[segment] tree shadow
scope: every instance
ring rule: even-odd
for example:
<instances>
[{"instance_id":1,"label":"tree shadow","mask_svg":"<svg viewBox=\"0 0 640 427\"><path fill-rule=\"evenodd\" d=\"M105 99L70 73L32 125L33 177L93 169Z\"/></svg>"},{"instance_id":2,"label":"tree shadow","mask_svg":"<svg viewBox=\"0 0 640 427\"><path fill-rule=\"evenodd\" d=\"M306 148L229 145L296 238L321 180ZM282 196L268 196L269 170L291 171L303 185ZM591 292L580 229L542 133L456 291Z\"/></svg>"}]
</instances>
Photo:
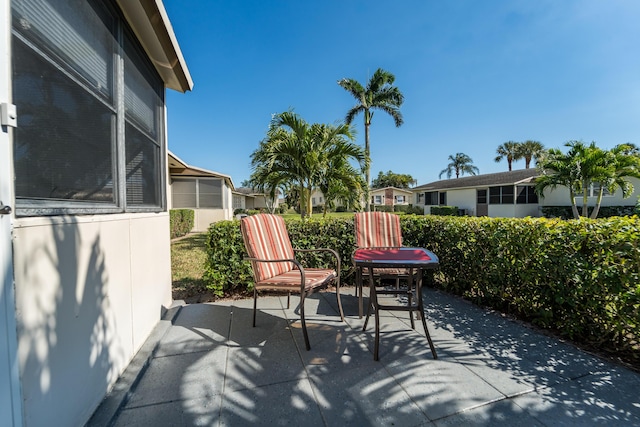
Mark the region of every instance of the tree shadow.
<instances>
[{"instance_id":1,"label":"tree shadow","mask_svg":"<svg viewBox=\"0 0 640 427\"><path fill-rule=\"evenodd\" d=\"M24 406L25 423L31 425L50 424L53 414L60 425L79 425L86 421L128 362L125 349L125 337L118 337L118 322L108 294L108 286L119 286L110 279L99 231L93 235L83 234L77 224L51 220L48 224L42 224L37 232L28 228L16 229L14 235L18 348Z\"/></svg>"}]
</instances>

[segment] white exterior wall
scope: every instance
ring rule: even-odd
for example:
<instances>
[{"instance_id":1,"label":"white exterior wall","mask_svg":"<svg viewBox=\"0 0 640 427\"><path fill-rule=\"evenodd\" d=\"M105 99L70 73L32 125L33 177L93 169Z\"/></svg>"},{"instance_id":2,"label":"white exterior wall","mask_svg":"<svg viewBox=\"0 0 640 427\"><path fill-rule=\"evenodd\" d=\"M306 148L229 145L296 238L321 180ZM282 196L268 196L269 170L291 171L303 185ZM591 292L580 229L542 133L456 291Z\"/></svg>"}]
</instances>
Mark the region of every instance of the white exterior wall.
<instances>
[{"instance_id":1,"label":"white exterior wall","mask_svg":"<svg viewBox=\"0 0 640 427\"><path fill-rule=\"evenodd\" d=\"M506 218L511 217L515 217L515 205L511 204L488 204L488 217L504 217Z\"/></svg>"},{"instance_id":2,"label":"white exterior wall","mask_svg":"<svg viewBox=\"0 0 640 427\"><path fill-rule=\"evenodd\" d=\"M603 196L601 203L601 206L635 206L640 196L640 180L633 178L628 179L632 184L634 188L633 194L628 198L623 198L621 190L619 189L611 196ZM539 198L539 206L570 206L569 193L567 187L557 187L554 191L546 190L544 198ZM588 197L588 206L595 206L598 197ZM582 206L582 194L576 194L576 201L578 206Z\"/></svg>"},{"instance_id":3,"label":"white exterior wall","mask_svg":"<svg viewBox=\"0 0 640 427\"><path fill-rule=\"evenodd\" d=\"M26 425L50 425L53 419L57 425L81 425L85 423L159 321L163 308L171 305L171 290L169 220L167 213L152 214L129 214L17 219L13 236L18 334L18 350Z\"/></svg>"},{"instance_id":4,"label":"white exterior wall","mask_svg":"<svg viewBox=\"0 0 640 427\"><path fill-rule=\"evenodd\" d=\"M446 191L447 195L447 206L456 206L460 209L466 209L469 215L475 215L476 207L476 189L463 189L459 190L452 190Z\"/></svg>"},{"instance_id":5,"label":"white exterior wall","mask_svg":"<svg viewBox=\"0 0 640 427\"><path fill-rule=\"evenodd\" d=\"M538 204L515 204L514 207L515 217L523 218L526 217L541 217L541 210Z\"/></svg>"}]
</instances>

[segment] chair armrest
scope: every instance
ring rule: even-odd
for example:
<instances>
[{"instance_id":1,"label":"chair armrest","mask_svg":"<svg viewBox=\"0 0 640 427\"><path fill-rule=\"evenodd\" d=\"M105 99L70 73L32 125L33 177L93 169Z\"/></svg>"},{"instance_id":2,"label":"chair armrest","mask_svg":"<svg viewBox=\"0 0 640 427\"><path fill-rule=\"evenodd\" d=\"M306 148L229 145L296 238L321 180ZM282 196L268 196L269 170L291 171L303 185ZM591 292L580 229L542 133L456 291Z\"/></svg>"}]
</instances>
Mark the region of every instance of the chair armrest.
<instances>
[{"instance_id":1,"label":"chair armrest","mask_svg":"<svg viewBox=\"0 0 640 427\"><path fill-rule=\"evenodd\" d=\"M330 252L336 259L337 265L336 272L339 280L340 276L341 264L341 260L339 255L335 250L328 248L303 249L295 249L294 247L294 252L300 252L304 253L315 252Z\"/></svg>"},{"instance_id":2,"label":"chair armrest","mask_svg":"<svg viewBox=\"0 0 640 427\"><path fill-rule=\"evenodd\" d=\"M247 261L260 262L270 263L277 262L291 262L297 267L300 272L301 276L301 292L304 292L306 282L306 278L304 268L300 263L300 262L295 259L271 259L271 260L255 258L247 257L242 258Z\"/></svg>"}]
</instances>

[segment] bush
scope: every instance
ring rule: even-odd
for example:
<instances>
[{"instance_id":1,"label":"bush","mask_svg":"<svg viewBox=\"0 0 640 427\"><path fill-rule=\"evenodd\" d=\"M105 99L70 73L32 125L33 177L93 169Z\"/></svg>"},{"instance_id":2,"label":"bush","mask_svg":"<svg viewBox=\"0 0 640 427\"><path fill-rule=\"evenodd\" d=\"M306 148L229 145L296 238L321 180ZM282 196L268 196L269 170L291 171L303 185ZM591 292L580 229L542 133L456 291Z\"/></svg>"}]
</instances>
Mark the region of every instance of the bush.
<instances>
[{"instance_id":1,"label":"bush","mask_svg":"<svg viewBox=\"0 0 640 427\"><path fill-rule=\"evenodd\" d=\"M531 218L521 219L402 215L401 222L404 245L429 248L440 258L440 266L434 276L435 285L445 290L465 297L477 303L507 312L545 328L553 329L568 337L610 351L625 352L640 356L640 221L637 217L566 221L557 219ZM237 220L214 223L209 229L207 278L211 289L220 293L230 290L246 290L252 287L251 265L243 260L244 248ZM341 257L343 283L352 284L354 279L351 257L355 245L353 219L330 218L324 219L287 220L287 225L293 246L299 248L329 247L337 250ZM302 260L309 267L322 267L330 261L322 256L307 254Z\"/></svg>"},{"instance_id":2,"label":"bush","mask_svg":"<svg viewBox=\"0 0 640 427\"><path fill-rule=\"evenodd\" d=\"M393 208L395 208L391 205L371 205L371 211L382 212L393 212Z\"/></svg>"},{"instance_id":3,"label":"bush","mask_svg":"<svg viewBox=\"0 0 640 427\"><path fill-rule=\"evenodd\" d=\"M635 206L601 206L598 214L598 218L607 218L617 216L626 216L637 215L636 208ZM549 218L574 219L571 206L542 206L542 213L544 217ZM589 216L593 212L594 206L588 206L588 212ZM578 210L581 215L582 212L582 207L579 205Z\"/></svg>"},{"instance_id":4,"label":"bush","mask_svg":"<svg viewBox=\"0 0 640 427\"><path fill-rule=\"evenodd\" d=\"M445 216L458 216L459 214L459 210L457 206L432 206L430 211L432 215Z\"/></svg>"},{"instance_id":5,"label":"bush","mask_svg":"<svg viewBox=\"0 0 640 427\"><path fill-rule=\"evenodd\" d=\"M423 215L424 211L422 207L409 204L410 205L395 205L394 208L394 212L400 212L408 214L412 214Z\"/></svg>"},{"instance_id":6,"label":"bush","mask_svg":"<svg viewBox=\"0 0 640 427\"><path fill-rule=\"evenodd\" d=\"M172 239L183 236L190 232L194 226L194 211L190 209L173 209L169 211L170 221L170 238Z\"/></svg>"}]
</instances>

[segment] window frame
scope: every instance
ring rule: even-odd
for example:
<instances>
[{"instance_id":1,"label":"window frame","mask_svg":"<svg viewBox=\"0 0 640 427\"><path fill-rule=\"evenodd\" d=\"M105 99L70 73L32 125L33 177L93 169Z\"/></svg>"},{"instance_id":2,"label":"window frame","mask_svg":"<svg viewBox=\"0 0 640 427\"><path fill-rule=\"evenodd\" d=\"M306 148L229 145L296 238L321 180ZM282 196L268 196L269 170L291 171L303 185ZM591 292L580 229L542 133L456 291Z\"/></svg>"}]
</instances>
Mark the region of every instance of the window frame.
<instances>
[{"instance_id":1,"label":"window frame","mask_svg":"<svg viewBox=\"0 0 640 427\"><path fill-rule=\"evenodd\" d=\"M501 186L493 186L488 188L488 204L491 205L511 205L515 204L515 190L514 185L503 185ZM498 194L491 194L496 193Z\"/></svg>"},{"instance_id":2,"label":"window frame","mask_svg":"<svg viewBox=\"0 0 640 427\"><path fill-rule=\"evenodd\" d=\"M172 208L177 209L198 209L221 210L226 209L224 193L226 185L224 178L210 177L191 177L186 176L182 177L176 177L172 178L172 184L176 182L195 182L195 194L194 192L196 206L176 206L173 186L171 187L173 204ZM220 207L201 207L200 181L220 181Z\"/></svg>"},{"instance_id":3,"label":"window frame","mask_svg":"<svg viewBox=\"0 0 640 427\"><path fill-rule=\"evenodd\" d=\"M15 195L15 212L17 217L128 213L157 212L167 212L167 153L166 130L166 86L121 12L112 0L101 2L96 2L114 22L114 28L110 29L113 42L109 52L111 64L112 92L111 104L68 60L57 54L41 39L25 34L14 25L14 12L11 8L11 42L14 47L18 42L40 60L55 68L57 73L71 85L109 108L114 116L113 121L110 146L112 168L110 180L113 190L113 201L100 201L46 198ZM157 159L146 165L153 168L153 189L156 193L154 202L150 204L127 204L127 159L125 126L129 122L133 127L138 126L126 118L126 109L124 96L125 88L125 45L127 37L130 42L130 50L135 55L130 59L136 69L144 68L143 72L148 77L147 82L158 97L158 102L151 106L155 111L155 124L157 134L155 139L143 132L144 136L155 146ZM11 81L13 86L15 58L12 58L11 73ZM16 176L15 181L23 178ZM143 194L146 187L141 187Z\"/></svg>"}]
</instances>

